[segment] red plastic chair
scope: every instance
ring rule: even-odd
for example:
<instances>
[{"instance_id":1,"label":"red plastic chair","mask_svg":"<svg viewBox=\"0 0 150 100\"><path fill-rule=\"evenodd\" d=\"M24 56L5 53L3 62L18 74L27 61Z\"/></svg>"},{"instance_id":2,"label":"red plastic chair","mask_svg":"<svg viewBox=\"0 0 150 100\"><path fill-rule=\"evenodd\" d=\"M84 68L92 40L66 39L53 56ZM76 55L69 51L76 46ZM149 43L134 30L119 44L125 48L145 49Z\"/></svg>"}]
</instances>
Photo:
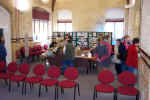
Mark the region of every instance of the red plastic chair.
<instances>
[{"instance_id":1,"label":"red plastic chair","mask_svg":"<svg viewBox=\"0 0 150 100\"><path fill-rule=\"evenodd\" d=\"M3 79L4 80L6 84L8 84L7 79L9 79L11 75L12 77L17 70L18 64L17 66L16 62L11 62L10 64L9 62L7 69L7 73L0 73L0 79ZM0 70L5 70L3 69L4 67L5 66L1 67L2 69ZM5 64L3 63L5 62L1 62L1 65Z\"/></svg>"},{"instance_id":2,"label":"red plastic chair","mask_svg":"<svg viewBox=\"0 0 150 100\"><path fill-rule=\"evenodd\" d=\"M25 96L26 94L26 86L28 82L30 85L30 89L33 85L34 84L41 83L39 82L43 80L43 78L42 78L46 71L45 70L44 66L42 64L38 64L36 65L35 66L33 69L34 76L27 77L25 80L25 85L24 83L25 87L24 85L25 91Z\"/></svg>"},{"instance_id":3,"label":"red plastic chair","mask_svg":"<svg viewBox=\"0 0 150 100\"><path fill-rule=\"evenodd\" d=\"M14 82L18 84L19 87L21 81L22 83L23 81L22 89L22 93L23 95L23 90L24 82L23 82L27 76L30 70L30 65L26 63L24 63L20 65L19 70L20 74L16 75L10 76L9 81L10 79L9 86L9 93L11 90L11 82Z\"/></svg>"},{"instance_id":4,"label":"red plastic chair","mask_svg":"<svg viewBox=\"0 0 150 100\"><path fill-rule=\"evenodd\" d=\"M46 79L40 82L39 92L39 96L40 98L41 90L41 86L45 86L46 88L46 93L48 91L47 87L50 87L55 86L55 100L56 100L57 96L57 87L58 83L57 85L58 81L57 79L60 77L61 73L61 71L59 67L53 66L51 66L48 70L48 76L51 78L47 79Z\"/></svg>"},{"instance_id":5,"label":"red plastic chair","mask_svg":"<svg viewBox=\"0 0 150 100\"><path fill-rule=\"evenodd\" d=\"M99 72L98 77L98 81L102 83L101 84L97 84L94 89L94 91L93 100L95 100L96 97L97 99L97 94L98 92L107 93L113 93L115 89L113 86L109 85L111 83L114 81L114 75L111 71L107 70L103 70L105 71Z\"/></svg>"},{"instance_id":6,"label":"red plastic chair","mask_svg":"<svg viewBox=\"0 0 150 100\"><path fill-rule=\"evenodd\" d=\"M0 61L0 79L4 80L7 86L8 82L7 81L8 77L8 74L3 73L3 72L5 68L5 62L4 61Z\"/></svg>"},{"instance_id":7,"label":"red plastic chair","mask_svg":"<svg viewBox=\"0 0 150 100\"><path fill-rule=\"evenodd\" d=\"M5 66L5 62L4 61L0 61L0 73L4 71Z\"/></svg>"},{"instance_id":8,"label":"red plastic chair","mask_svg":"<svg viewBox=\"0 0 150 100\"><path fill-rule=\"evenodd\" d=\"M74 88L74 100L75 100L76 92L76 88L78 88L78 93L80 97L79 83L75 81L78 77L79 73L78 75L78 70L76 68L72 67L68 67L65 71L64 73L64 77L68 80L62 80L61 83L60 81L58 85L61 89L61 94L65 93L64 92L64 88Z\"/></svg>"},{"instance_id":9,"label":"red plastic chair","mask_svg":"<svg viewBox=\"0 0 150 100\"><path fill-rule=\"evenodd\" d=\"M126 71L122 73L118 76L118 80L121 84L125 85L123 86L118 87L117 92L118 93L122 95L132 96L136 96L136 100L139 100L139 93L138 89L137 89L133 87L136 83L136 77L132 72ZM117 93L116 95L116 99L114 100L117 100Z\"/></svg>"}]
</instances>

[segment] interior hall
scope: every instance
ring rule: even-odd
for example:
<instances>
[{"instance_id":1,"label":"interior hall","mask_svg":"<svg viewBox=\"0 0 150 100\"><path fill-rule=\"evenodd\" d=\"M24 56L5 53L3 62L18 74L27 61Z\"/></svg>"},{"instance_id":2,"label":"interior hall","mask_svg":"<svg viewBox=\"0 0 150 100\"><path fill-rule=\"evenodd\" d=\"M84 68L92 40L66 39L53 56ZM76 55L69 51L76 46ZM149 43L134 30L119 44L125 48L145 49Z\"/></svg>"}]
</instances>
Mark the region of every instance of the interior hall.
<instances>
[{"instance_id":1,"label":"interior hall","mask_svg":"<svg viewBox=\"0 0 150 100\"><path fill-rule=\"evenodd\" d=\"M150 54L150 23L149 0L0 0L0 100L150 100Z\"/></svg>"}]
</instances>

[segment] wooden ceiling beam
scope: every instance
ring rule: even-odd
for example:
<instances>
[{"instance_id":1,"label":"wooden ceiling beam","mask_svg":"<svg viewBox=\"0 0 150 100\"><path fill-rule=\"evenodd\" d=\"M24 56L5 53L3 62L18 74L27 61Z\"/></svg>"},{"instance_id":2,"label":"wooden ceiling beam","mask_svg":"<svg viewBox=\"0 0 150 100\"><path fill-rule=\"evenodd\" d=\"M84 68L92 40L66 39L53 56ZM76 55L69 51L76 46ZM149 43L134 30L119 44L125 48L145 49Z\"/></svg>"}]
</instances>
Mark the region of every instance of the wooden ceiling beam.
<instances>
[{"instance_id":1,"label":"wooden ceiling beam","mask_svg":"<svg viewBox=\"0 0 150 100\"><path fill-rule=\"evenodd\" d=\"M52 0L52 13L54 11L56 0Z\"/></svg>"}]
</instances>

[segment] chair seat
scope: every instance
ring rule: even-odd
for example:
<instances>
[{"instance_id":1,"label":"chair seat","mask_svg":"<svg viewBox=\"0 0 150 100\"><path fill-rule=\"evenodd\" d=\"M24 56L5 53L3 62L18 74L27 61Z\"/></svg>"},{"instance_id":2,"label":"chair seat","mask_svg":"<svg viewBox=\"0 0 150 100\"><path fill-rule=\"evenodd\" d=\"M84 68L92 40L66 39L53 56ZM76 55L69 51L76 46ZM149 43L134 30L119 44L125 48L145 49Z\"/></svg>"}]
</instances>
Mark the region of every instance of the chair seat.
<instances>
[{"instance_id":1,"label":"chair seat","mask_svg":"<svg viewBox=\"0 0 150 100\"><path fill-rule=\"evenodd\" d=\"M25 79L25 82L28 83L37 83L43 80L42 79L41 77L29 77Z\"/></svg>"},{"instance_id":2,"label":"chair seat","mask_svg":"<svg viewBox=\"0 0 150 100\"><path fill-rule=\"evenodd\" d=\"M54 79L46 79L42 81L41 80L40 84L46 86L51 86L56 85L58 81Z\"/></svg>"},{"instance_id":3,"label":"chair seat","mask_svg":"<svg viewBox=\"0 0 150 100\"><path fill-rule=\"evenodd\" d=\"M77 83L70 80L64 80L60 82L59 81L59 86L63 88L71 88L75 87L76 84Z\"/></svg>"},{"instance_id":4,"label":"chair seat","mask_svg":"<svg viewBox=\"0 0 150 100\"><path fill-rule=\"evenodd\" d=\"M123 95L134 96L138 95L138 90L137 89L133 87L121 86L119 87L118 88L118 93L122 94Z\"/></svg>"},{"instance_id":5,"label":"chair seat","mask_svg":"<svg viewBox=\"0 0 150 100\"><path fill-rule=\"evenodd\" d=\"M9 78L9 74L5 73L0 73L0 79L8 79Z\"/></svg>"},{"instance_id":6,"label":"chair seat","mask_svg":"<svg viewBox=\"0 0 150 100\"><path fill-rule=\"evenodd\" d=\"M96 85L95 89L97 92L110 93L114 92L114 87L110 85L101 84L97 84L99 85Z\"/></svg>"},{"instance_id":7,"label":"chair seat","mask_svg":"<svg viewBox=\"0 0 150 100\"><path fill-rule=\"evenodd\" d=\"M25 76L23 75L15 75L11 77L10 80L13 81L17 82L21 81L25 79Z\"/></svg>"}]
</instances>

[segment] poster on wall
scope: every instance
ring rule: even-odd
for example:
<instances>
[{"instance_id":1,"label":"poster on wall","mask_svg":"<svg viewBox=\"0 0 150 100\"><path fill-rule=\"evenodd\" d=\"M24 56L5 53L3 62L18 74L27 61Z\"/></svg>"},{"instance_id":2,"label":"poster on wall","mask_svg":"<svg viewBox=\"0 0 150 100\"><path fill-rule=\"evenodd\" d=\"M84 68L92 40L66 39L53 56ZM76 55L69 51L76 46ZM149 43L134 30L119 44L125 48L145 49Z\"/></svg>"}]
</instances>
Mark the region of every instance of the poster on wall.
<instances>
[{"instance_id":1,"label":"poster on wall","mask_svg":"<svg viewBox=\"0 0 150 100\"><path fill-rule=\"evenodd\" d=\"M150 0L143 0L142 4L141 15L142 13L141 18L141 47L150 57L150 35L149 37L150 33L150 27L149 29L150 23L149 24L150 21L150 13L148 9L150 9L149 3L150 5Z\"/></svg>"}]
</instances>

